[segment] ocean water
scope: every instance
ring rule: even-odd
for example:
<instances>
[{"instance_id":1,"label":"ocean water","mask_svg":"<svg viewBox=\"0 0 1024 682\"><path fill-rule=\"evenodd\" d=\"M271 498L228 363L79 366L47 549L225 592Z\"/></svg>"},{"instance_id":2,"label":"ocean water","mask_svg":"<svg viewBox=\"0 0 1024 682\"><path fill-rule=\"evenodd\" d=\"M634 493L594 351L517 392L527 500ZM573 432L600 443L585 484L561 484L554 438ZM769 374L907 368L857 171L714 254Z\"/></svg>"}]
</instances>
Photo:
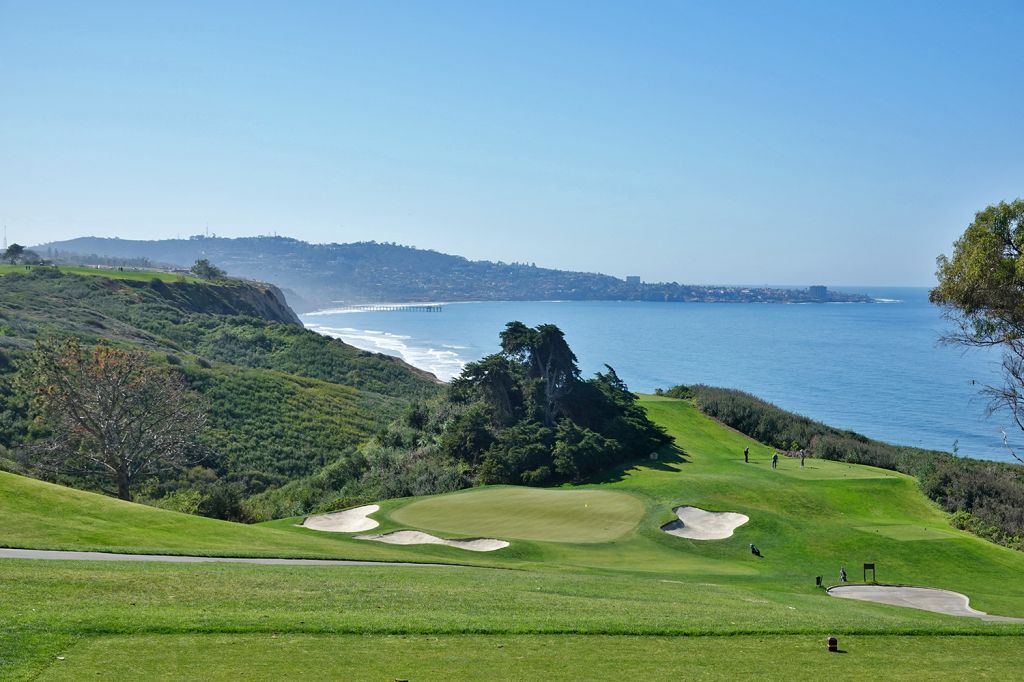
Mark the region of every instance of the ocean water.
<instances>
[{"instance_id":1,"label":"ocean water","mask_svg":"<svg viewBox=\"0 0 1024 682\"><path fill-rule=\"evenodd\" d=\"M498 334L509 320L519 320L529 325L553 322L564 331L585 376L611 365L635 392L648 392L682 383L701 383L742 389L788 409L841 428L847 428L884 441L950 451L957 442L960 456L1010 461L1001 432L1004 428L1013 447L1024 443L1024 438L1007 415L985 416L986 401L978 392L983 385L1001 383L999 353L940 346L939 338L948 325L922 288L882 289L850 287L845 290L864 292L883 302L872 304L695 304L623 302L491 302L443 304L441 312L357 312L323 311L302 316L307 327L365 349L391 354L447 380L458 374L466 363L498 350Z\"/></svg>"}]
</instances>

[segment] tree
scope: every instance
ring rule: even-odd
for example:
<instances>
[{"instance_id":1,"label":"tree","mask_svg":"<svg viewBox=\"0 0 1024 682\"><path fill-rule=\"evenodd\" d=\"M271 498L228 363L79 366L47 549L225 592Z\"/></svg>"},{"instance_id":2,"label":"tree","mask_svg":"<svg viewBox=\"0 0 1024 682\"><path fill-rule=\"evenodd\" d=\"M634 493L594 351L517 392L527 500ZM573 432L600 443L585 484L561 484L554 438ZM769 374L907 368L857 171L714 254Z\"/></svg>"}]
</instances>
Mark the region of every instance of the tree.
<instances>
[{"instance_id":1,"label":"tree","mask_svg":"<svg viewBox=\"0 0 1024 682\"><path fill-rule=\"evenodd\" d=\"M549 425L554 425L562 410L562 401L580 381L580 372L576 363L577 359L565 340L563 332L554 324L543 324L531 329L518 320L507 324L505 329L500 335L502 352L510 361L522 364L530 377L541 380L544 391L544 403L543 407L545 422Z\"/></svg>"},{"instance_id":2,"label":"tree","mask_svg":"<svg viewBox=\"0 0 1024 682\"><path fill-rule=\"evenodd\" d=\"M937 260L938 286L930 292L930 300L942 307L946 317L956 323L957 330L943 338L948 343L978 347L1002 347L1004 386L987 386L982 390L990 399L990 412L1002 409L1008 410L1019 427L1024 431L1024 200L1018 199L1010 203L1002 202L977 213L974 221L954 244L952 258L940 255ZM1011 454L1020 461L1024 461L1011 448Z\"/></svg>"},{"instance_id":3,"label":"tree","mask_svg":"<svg viewBox=\"0 0 1024 682\"><path fill-rule=\"evenodd\" d=\"M44 260L40 257L38 253L32 250L26 249L21 253L19 260L24 264L29 265L40 265L45 264Z\"/></svg>"},{"instance_id":4,"label":"tree","mask_svg":"<svg viewBox=\"0 0 1024 682\"><path fill-rule=\"evenodd\" d=\"M34 413L52 435L35 449L41 467L53 473L90 477L114 484L118 498L131 501L132 486L138 478L192 465L201 458L197 439L205 424L206 418L198 395L189 390L180 376L149 364L146 354L103 345L85 349L75 337L61 342L38 342L32 355L27 377Z\"/></svg>"},{"instance_id":5,"label":"tree","mask_svg":"<svg viewBox=\"0 0 1024 682\"><path fill-rule=\"evenodd\" d=\"M464 383L477 389L487 404L491 405L496 423L503 425L511 422L522 399L518 392L518 379L514 365L501 354L494 354L466 365L462 373L453 383L457 392Z\"/></svg>"},{"instance_id":6,"label":"tree","mask_svg":"<svg viewBox=\"0 0 1024 682\"><path fill-rule=\"evenodd\" d=\"M191 267L190 272L201 279L218 279L226 276L226 272L222 269L212 264L206 259L200 259Z\"/></svg>"},{"instance_id":7,"label":"tree","mask_svg":"<svg viewBox=\"0 0 1024 682\"><path fill-rule=\"evenodd\" d=\"M618 443L590 430L579 426L567 419L559 421L557 436L557 442L553 450L553 462L556 473L573 482L580 482L585 475L597 470L612 461L619 447Z\"/></svg>"},{"instance_id":8,"label":"tree","mask_svg":"<svg viewBox=\"0 0 1024 682\"><path fill-rule=\"evenodd\" d=\"M20 259L25 250L23 246L16 243L13 243L8 246L3 255L3 258L13 265Z\"/></svg>"}]
</instances>

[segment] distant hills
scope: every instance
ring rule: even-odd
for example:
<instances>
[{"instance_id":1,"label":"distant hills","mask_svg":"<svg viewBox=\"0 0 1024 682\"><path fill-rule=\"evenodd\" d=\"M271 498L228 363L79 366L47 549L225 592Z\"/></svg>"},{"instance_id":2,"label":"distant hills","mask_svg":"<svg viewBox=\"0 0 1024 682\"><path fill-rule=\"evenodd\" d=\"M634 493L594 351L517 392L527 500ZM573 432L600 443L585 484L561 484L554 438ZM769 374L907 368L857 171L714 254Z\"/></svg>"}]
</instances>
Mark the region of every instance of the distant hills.
<instances>
[{"instance_id":1,"label":"distant hills","mask_svg":"<svg viewBox=\"0 0 1024 682\"><path fill-rule=\"evenodd\" d=\"M783 303L834 302L871 302L871 297L827 291L824 287L797 289L701 286L671 283L643 283L632 277L629 281L603 274L555 270L528 264L481 261L390 243L313 244L285 237L226 238L195 236L189 238L153 241L86 237L40 245L34 249L47 259L129 265L162 265L184 268L205 257L232 275L272 282L284 289L291 305L302 312L334 305L380 302L460 301L475 300L626 300L680 302L758 302Z\"/></svg>"}]
</instances>

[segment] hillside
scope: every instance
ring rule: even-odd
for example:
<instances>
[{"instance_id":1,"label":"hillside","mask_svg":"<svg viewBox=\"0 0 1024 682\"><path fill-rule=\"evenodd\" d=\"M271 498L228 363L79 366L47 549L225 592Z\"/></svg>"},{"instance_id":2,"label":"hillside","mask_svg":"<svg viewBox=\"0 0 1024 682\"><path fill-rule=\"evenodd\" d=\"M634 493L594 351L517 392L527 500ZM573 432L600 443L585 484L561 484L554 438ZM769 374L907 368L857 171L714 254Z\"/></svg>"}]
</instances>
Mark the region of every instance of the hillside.
<instances>
[{"instance_id":1,"label":"hillside","mask_svg":"<svg viewBox=\"0 0 1024 682\"><path fill-rule=\"evenodd\" d=\"M480 672L502 679L589 679L637 673L651 680L700 679L1014 679L1022 662L1018 644L1024 625L830 597L813 579L818 575L835 585L840 565L859 583L861 562L876 561L879 582L928 586L966 593L972 607L997 615L1024 616L1023 555L955 530L908 476L871 467L822 460L784 461L772 471L769 448L711 420L687 401L644 398L641 405L680 445L621 467L585 485L542 490L500 485L439 496L382 501L376 533L412 528L446 537L500 537L512 543L497 552L471 552L439 545L395 546L297 527L293 518L253 527L187 517L0 473L0 512L11 521L0 534L5 546L151 551L185 554L324 556L463 564L457 567L361 566L339 567L0 560L5 582L5 617L0 629L0 676L5 679L162 678L236 679L240 668L267 679L480 679ZM661 530L679 504L744 514L750 519L724 540L695 540L671 536ZM823 638L837 634L844 656L827 654Z\"/></svg>"},{"instance_id":2,"label":"hillside","mask_svg":"<svg viewBox=\"0 0 1024 682\"><path fill-rule=\"evenodd\" d=\"M80 274L50 268L8 269L0 279L0 464L19 470L17 450L38 436L29 420L25 396L19 393L18 372L36 340L74 335L90 342L106 341L147 351L155 362L181 374L206 400L208 421L204 439L214 454L198 469L160 483L146 494L153 501L177 490L198 490L227 499L228 516L241 518L239 504L250 496L311 474L338 460L404 409L410 400L432 396L439 386L433 377L394 358L365 352L304 329L275 286L235 280L204 282L154 277L139 279L116 272Z\"/></svg>"},{"instance_id":3,"label":"hillside","mask_svg":"<svg viewBox=\"0 0 1024 682\"><path fill-rule=\"evenodd\" d=\"M207 258L233 275L273 282L288 291L291 302L301 310L326 307L336 303L492 300L629 300L691 302L780 302L871 301L867 296L823 291L684 285L676 283L638 283L596 273L563 271L526 264L468 260L458 256L386 243L312 244L285 237L197 238L149 241L86 237L41 245L34 249L48 258L76 260L93 255L93 261L117 257L187 267L198 259Z\"/></svg>"}]
</instances>

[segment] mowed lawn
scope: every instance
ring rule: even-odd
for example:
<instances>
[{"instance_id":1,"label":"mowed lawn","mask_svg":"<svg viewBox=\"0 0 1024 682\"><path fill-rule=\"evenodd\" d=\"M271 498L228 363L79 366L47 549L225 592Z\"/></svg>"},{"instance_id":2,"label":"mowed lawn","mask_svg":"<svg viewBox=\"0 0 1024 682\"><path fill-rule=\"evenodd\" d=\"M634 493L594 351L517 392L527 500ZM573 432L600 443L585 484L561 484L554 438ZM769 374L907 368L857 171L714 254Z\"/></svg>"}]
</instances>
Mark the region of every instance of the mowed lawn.
<instances>
[{"instance_id":1,"label":"mowed lawn","mask_svg":"<svg viewBox=\"0 0 1024 682\"><path fill-rule=\"evenodd\" d=\"M453 534L494 536L503 539L520 539L567 543L600 543L619 538L636 528L643 518L645 506L641 500L629 494L599 490L577 489L573 490L508 487L477 489L451 495L422 499L391 512L390 517L396 522L413 527Z\"/></svg>"},{"instance_id":2,"label":"mowed lawn","mask_svg":"<svg viewBox=\"0 0 1024 682\"><path fill-rule=\"evenodd\" d=\"M823 637L805 636L664 637L549 635L441 636L337 636L264 634L250 635L99 637L71 649L63 661L54 661L38 679L43 682L95 679L200 680L237 678L253 680L344 680L353 682L401 679L426 680L543 680L618 679L673 682L681 680L886 680L1017 679L1024 661L1017 637L901 637L895 648L891 638L874 636L842 637L840 653L827 653Z\"/></svg>"},{"instance_id":3,"label":"mowed lawn","mask_svg":"<svg viewBox=\"0 0 1024 682\"><path fill-rule=\"evenodd\" d=\"M508 538L511 547L491 553L470 553L443 546L395 547L296 527L294 518L260 526L242 526L154 510L0 474L0 510L10 519L0 531L0 544L232 554L281 554L472 563L476 567L308 567L0 561L0 679L183 679L374 679L689 679L785 678L796 679L1014 679L1021 665L1021 626L833 598L813 584L817 574L834 584L840 564L857 580L864 560L877 563L879 581L947 588L968 594L974 607L999 615L1024 616L1024 556L950 528L946 516L920 494L913 479L892 472L831 462L782 459L779 470L769 468L771 450L709 420L687 402L646 398L643 404L677 439L679 450L665 450L657 462L645 458L583 486L544 490L494 487L427 498L381 501L380 531L413 528L449 535ZM659 529L679 504L747 514L751 519L726 540L697 541L668 536ZM838 634L844 654L825 653L824 637ZM748 552L751 541L765 554L759 559ZM751 463L743 463L742 448L751 447Z\"/></svg>"}]
</instances>

